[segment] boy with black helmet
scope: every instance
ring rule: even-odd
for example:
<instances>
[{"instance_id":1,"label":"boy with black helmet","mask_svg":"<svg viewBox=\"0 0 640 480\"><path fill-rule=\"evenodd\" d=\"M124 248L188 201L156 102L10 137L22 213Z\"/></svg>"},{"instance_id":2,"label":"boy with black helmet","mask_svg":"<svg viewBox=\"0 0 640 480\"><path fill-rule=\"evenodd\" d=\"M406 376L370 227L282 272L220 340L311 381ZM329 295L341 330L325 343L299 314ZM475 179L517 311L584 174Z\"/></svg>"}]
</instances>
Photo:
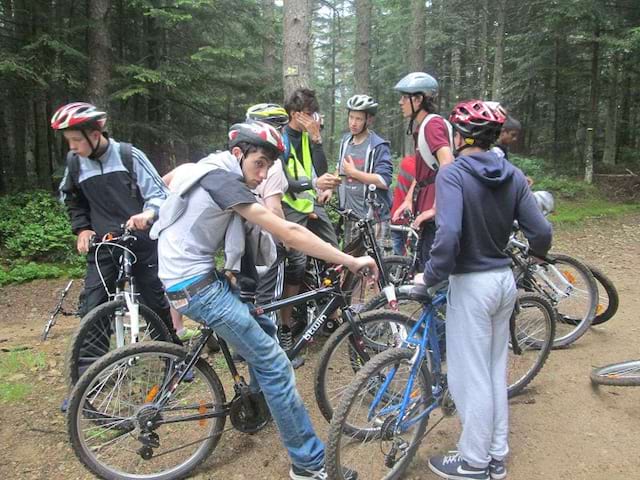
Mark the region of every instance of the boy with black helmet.
<instances>
[{"instance_id":1,"label":"boy with black helmet","mask_svg":"<svg viewBox=\"0 0 640 480\"><path fill-rule=\"evenodd\" d=\"M511 259L504 251L511 233L513 222L517 220L534 252L544 255L551 245L551 227L538 208L522 172L496 153L487 150L497 139L504 121L504 114L487 102L473 100L457 104L449 118L455 130L454 140L458 155L454 163L441 170L436 181L437 209L436 222L438 227L430 258L425 267L424 282L429 287L449 278L447 301L446 340L448 386L462 423L462 431L456 451L429 459L430 469L443 478L485 480L506 478L505 458L508 453L508 430L507 369L510 318L516 298L516 287L511 268Z\"/></svg>"},{"instance_id":2,"label":"boy with black helmet","mask_svg":"<svg viewBox=\"0 0 640 480\"><path fill-rule=\"evenodd\" d=\"M375 213L380 220L388 220L390 204L389 187L392 181L393 168L389 143L370 129L378 108L378 103L369 95L353 95L347 102L349 132L344 135L341 142L337 168L343 179L338 189L340 204L341 208L353 210L360 218L364 218L368 212L368 206L366 200L369 185L374 185L376 189L376 196L382 206L381 210ZM349 244L352 239L353 221L345 221L345 245ZM379 234L384 235L381 230Z\"/></svg>"},{"instance_id":3,"label":"boy with black helmet","mask_svg":"<svg viewBox=\"0 0 640 480\"><path fill-rule=\"evenodd\" d=\"M153 227L152 235L157 236L160 261L160 277L165 285L173 307L181 313L214 329L249 365L253 385L257 384L264 395L292 462L289 475L293 480L326 478L324 467L324 446L315 433L308 414L296 389L291 363L274 338L275 326L264 316L253 317L248 308L231 288L225 276L216 271L215 258L219 249L248 241L243 228L232 230L239 219L243 219L268 231L290 246L333 263L343 264L356 273L365 268L375 272L375 262L369 257L355 258L337 250L301 226L286 221L259 204L252 191L267 177L268 169L284 150L282 138L276 129L263 122L235 124L229 132L229 151L213 154L192 167L193 175L184 176L161 208L159 220ZM353 472L345 472L348 478L355 478Z\"/></svg>"},{"instance_id":4,"label":"boy with black helmet","mask_svg":"<svg viewBox=\"0 0 640 480\"><path fill-rule=\"evenodd\" d=\"M399 102L404 117L409 119L408 133L413 134L416 157L416 175L402 205L395 212L392 218L392 222L398 222L407 209L415 214L414 227L420 228L420 265L424 265L428 259L435 234L435 225L434 220L436 212L435 191L435 179L439 168L453 162L451 127L442 117L436 114L434 100L438 92L438 84L435 78L425 72L413 72L402 78L393 89L402 94Z\"/></svg>"}]
</instances>

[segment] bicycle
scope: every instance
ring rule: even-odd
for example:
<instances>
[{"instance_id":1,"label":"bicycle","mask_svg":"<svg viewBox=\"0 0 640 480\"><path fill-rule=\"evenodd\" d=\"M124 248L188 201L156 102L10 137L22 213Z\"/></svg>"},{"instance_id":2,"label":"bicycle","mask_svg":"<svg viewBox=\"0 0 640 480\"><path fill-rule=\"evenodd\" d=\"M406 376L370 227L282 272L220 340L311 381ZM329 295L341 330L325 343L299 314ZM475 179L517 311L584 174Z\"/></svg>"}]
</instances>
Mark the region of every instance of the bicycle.
<instances>
[{"instance_id":1,"label":"bicycle","mask_svg":"<svg viewBox=\"0 0 640 480\"><path fill-rule=\"evenodd\" d=\"M43 342L46 341L51 330L57 323L57 318L59 315L66 316L76 316L78 313L77 309L71 310L66 310L63 305L66 298L74 281L70 280L60 294L59 300L55 307L52 310L43 330L41 338Z\"/></svg>"},{"instance_id":2,"label":"bicycle","mask_svg":"<svg viewBox=\"0 0 640 480\"><path fill-rule=\"evenodd\" d=\"M127 345L99 359L83 375L73 390L67 416L68 429L74 451L81 462L95 474L104 478L148 478L181 478L198 466L213 450L223 430L225 416L231 416L232 423L238 430L237 420L254 419L252 425L261 425L263 400L256 397L247 398L246 382L238 376L224 339L218 340L234 382L235 399L228 405L218 375L200 356L204 345L214 334L211 329L203 328L203 335L188 349L164 342L145 342ZM376 353L387 347L381 336L371 337L371 332L389 331L394 320L384 320L385 312L372 312L357 318L347 304L340 282L342 267L328 269L323 281L323 287L263 306L254 307L252 313L258 316L285 306L327 297L324 307L287 355L292 359L314 337L333 311L341 308L346 327L350 325L354 333L354 352L364 364ZM109 465L120 455L131 455L130 468L137 471L128 473L123 465ZM174 453L197 444L186 460L176 460ZM167 459L151 473L152 459ZM194 398L189 393L204 386L206 392ZM174 439L160 441L160 433L172 435L179 430ZM159 431L164 425L171 425L170 429ZM189 399L177 404L180 398ZM366 328L376 325L381 329Z\"/></svg>"},{"instance_id":3,"label":"bicycle","mask_svg":"<svg viewBox=\"0 0 640 480\"><path fill-rule=\"evenodd\" d=\"M98 359L111 350L121 347L126 344L149 340L172 340L171 332L165 323L152 309L140 303L133 273L133 265L136 261L135 253L131 249L137 239L130 229L124 227L120 236L109 234L100 241L92 240L91 246L103 285L109 296L110 300L96 307L85 315L70 341L66 361L68 377L71 385L75 384L86 369ZM116 261L119 267L114 293L109 292L99 267L99 253L102 248L110 248L112 257L115 251L122 251Z\"/></svg>"},{"instance_id":4,"label":"bicycle","mask_svg":"<svg viewBox=\"0 0 640 480\"><path fill-rule=\"evenodd\" d=\"M619 386L640 386L640 360L631 360L612 364L592 369L590 376L592 384L596 385Z\"/></svg>"},{"instance_id":5,"label":"bicycle","mask_svg":"<svg viewBox=\"0 0 640 480\"><path fill-rule=\"evenodd\" d=\"M442 285L432 288L433 295L424 297L425 311L398 348L391 348L379 354L362 367L345 392L332 418L326 450L326 467L330 478L342 479L341 463L357 470L362 478L378 477L381 469L385 479L400 478L409 465L423 438L435 428L444 417L453 414L455 407L450 398L442 365L445 354L441 334L442 319L438 316L439 308L446 303L446 295ZM517 394L532 380L542 367L550 351L553 338L554 312L548 301L539 295L523 294L519 296L520 311L516 308L510 320L511 332L510 345L511 357L532 354L536 361L521 374L509 366L509 397ZM439 406L444 415L427 431L429 416ZM543 313L534 324L528 315L523 319L522 314L532 307Z\"/></svg>"},{"instance_id":6,"label":"bicycle","mask_svg":"<svg viewBox=\"0 0 640 480\"><path fill-rule=\"evenodd\" d=\"M596 281L598 288L598 303L596 309L596 314L590 326L594 326L602 324L610 320L617 312L619 305L619 296L616 287L609 277L600 269L591 264L586 264Z\"/></svg>"}]
</instances>

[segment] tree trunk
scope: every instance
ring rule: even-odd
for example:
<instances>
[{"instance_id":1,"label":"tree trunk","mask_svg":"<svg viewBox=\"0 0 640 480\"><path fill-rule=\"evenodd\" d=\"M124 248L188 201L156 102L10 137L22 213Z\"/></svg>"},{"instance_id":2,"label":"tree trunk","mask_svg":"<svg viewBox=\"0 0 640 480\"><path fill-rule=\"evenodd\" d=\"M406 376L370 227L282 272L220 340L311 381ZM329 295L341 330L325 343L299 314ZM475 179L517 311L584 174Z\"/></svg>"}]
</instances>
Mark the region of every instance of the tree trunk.
<instances>
[{"instance_id":1,"label":"tree trunk","mask_svg":"<svg viewBox=\"0 0 640 480\"><path fill-rule=\"evenodd\" d=\"M496 44L495 49L492 94L492 99L500 102L502 93L502 76L503 68L504 46L505 21L507 0L498 0L497 5L498 9L496 23L497 22L495 42Z\"/></svg>"},{"instance_id":2,"label":"tree trunk","mask_svg":"<svg viewBox=\"0 0 640 480\"><path fill-rule=\"evenodd\" d=\"M357 24L356 33L354 58L355 68L354 77L356 93L370 94L369 72L370 58L370 43L371 19L372 7L371 0L355 0L355 12Z\"/></svg>"},{"instance_id":3,"label":"tree trunk","mask_svg":"<svg viewBox=\"0 0 640 480\"><path fill-rule=\"evenodd\" d=\"M605 143L602 162L605 164L615 165L616 161L618 113L618 85L620 81L620 58L619 54L615 54L611 61L609 72L609 96L607 106L607 118L605 124Z\"/></svg>"},{"instance_id":4,"label":"tree trunk","mask_svg":"<svg viewBox=\"0 0 640 480\"><path fill-rule=\"evenodd\" d=\"M284 0L283 31L284 48L283 53L283 85L285 99L297 88L310 87L310 74L309 53L311 33L311 25L312 17L311 0Z\"/></svg>"},{"instance_id":5,"label":"tree trunk","mask_svg":"<svg viewBox=\"0 0 640 480\"><path fill-rule=\"evenodd\" d=\"M584 181L588 184L592 184L593 178L593 161L594 157L593 148L594 140L593 142L594 132L594 128L587 128L586 139L585 165L585 176Z\"/></svg>"},{"instance_id":6,"label":"tree trunk","mask_svg":"<svg viewBox=\"0 0 640 480\"><path fill-rule=\"evenodd\" d=\"M51 169L48 132L49 130L49 122L47 116L47 100L44 92L39 92L34 99L34 104L36 139L36 148L37 158L36 156L37 183L40 188L47 189L51 189L52 185L52 173Z\"/></svg>"},{"instance_id":7,"label":"tree trunk","mask_svg":"<svg viewBox=\"0 0 640 480\"><path fill-rule=\"evenodd\" d=\"M89 15L90 25L88 31L88 44L87 48L89 55L88 67L89 73L88 77L87 96L90 102L104 109L108 109L108 84L110 80L111 48L109 29L109 16L111 0L89 0Z\"/></svg>"},{"instance_id":8,"label":"tree trunk","mask_svg":"<svg viewBox=\"0 0 640 480\"><path fill-rule=\"evenodd\" d=\"M409 47L409 65L411 71L423 71L425 66L425 49L426 27L426 5L424 0L411 0L411 12L412 18L411 31Z\"/></svg>"},{"instance_id":9,"label":"tree trunk","mask_svg":"<svg viewBox=\"0 0 640 480\"><path fill-rule=\"evenodd\" d=\"M486 98L487 92L488 52L487 54L489 11L489 0L482 0L480 20L481 23L479 47L480 51L478 56L480 64L479 73L479 98L483 99Z\"/></svg>"},{"instance_id":10,"label":"tree trunk","mask_svg":"<svg viewBox=\"0 0 640 480\"><path fill-rule=\"evenodd\" d=\"M460 99L460 95L461 91L460 87L461 81L461 56L460 47L454 39L452 46L451 57L451 78L450 99L453 104L457 103Z\"/></svg>"},{"instance_id":11,"label":"tree trunk","mask_svg":"<svg viewBox=\"0 0 640 480\"><path fill-rule=\"evenodd\" d=\"M264 73L264 79L266 89L272 88L275 80L276 51L275 18L275 0L262 0L262 8L265 28L264 37L264 41L262 46Z\"/></svg>"},{"instance_id":12,"label":"tree trunk","mask_svg":"<svg viewBox=\"0 0 640 480\"><path fill-rule=\"evenodd\" d=\"M24 104L25 111L24 114L25 125L24 134L24 158L26 185L29 188L33 188L37 186L36 155L36 141L35 126L34 103L29 99L25 99Z\"/></svg>"},{"instance_id":13,"label":"tree trunk","mask_svg":"<svg viewBox=\"0 0 640 480\"><path fill-rule=\"evenodd\" d=\"M559 154L559 147L560 143L559 134L559 120L560 100L559 84L560 68L560 39L559 34L556 34L554 40L554 59L553 82L553 124L552 161L553 165L557 165Z\"/></svg>"}]
</instances>

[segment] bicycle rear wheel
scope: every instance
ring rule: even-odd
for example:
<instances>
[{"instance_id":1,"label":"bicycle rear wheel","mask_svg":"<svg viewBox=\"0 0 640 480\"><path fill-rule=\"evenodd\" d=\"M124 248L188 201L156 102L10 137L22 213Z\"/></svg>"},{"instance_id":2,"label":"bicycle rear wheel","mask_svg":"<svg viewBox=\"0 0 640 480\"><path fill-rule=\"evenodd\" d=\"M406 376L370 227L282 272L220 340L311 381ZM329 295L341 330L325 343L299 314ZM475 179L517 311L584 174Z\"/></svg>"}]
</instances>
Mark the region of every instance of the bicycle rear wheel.
<instances>
[{"instance_id":1,"label":"bicycle rear wheel","mask_svg":"<svg viewBox=\"0 0 640 480\"><path fill-rule=\"evenodd\" d=\"M598 287L598 304L596 310L596 316L590 325L599 325L606 322L612 318L618 310L619 302L619 296L616 288L612 281L606 276L602 270L592 265L587 265L594 277Z\"/></svg>"},{"instance_id":2,"label":"bicycle rear wheel","mask_svg":"<svg viewBox=\"0 0 640 480\"><path fill-rule=\"evenodd\" d=\"M636 386L640 385L640 360L630 361L612 364L602 367L593 369L590 376L593 383L596 384L618 386Z\"/></svg>"},{"instance_id":3,"label":"bicycle rear wheel","mask_svg":"<svg viewBox=\"0 0 640 480\"><path fill-rule=\"evenodd\" d=\"M130 345L114 351L96 362L87 370L73 390L66 419L71 444L78 459L92 472L101 478L123 480L135 479L172 480L185 477L210 455L219 440L225 424L225 415L204 419L206 414L222 411L225 400L224 390L217 375L204 360L199 359L192 369L189 381L183 380L166 404L154 403L186 354L185 348L165 342L145 342Z\"/></svg>"},{"instance_id":4,"label":"bicycle rear wheel","mask_svg":"<svg viewBox=\"0 0 640 480\"><path fill-rule=\"evenodd\" d=\"M67 375L71 385L75 384L83 373L97 360L117 347L114 326L117 318L121 319L125 329L124 341L130 344L129 324L130 326L129 312L124 300L112 300L92 309L82 320L79 327L72 337L68 348L66 361ZM155 340L160 341L171 341L171 335L167 326L155 312L143 304L139 304L139 341Z\"/></svg>"},{"instance_id":5,"label":"bicycle rear wheel","mask_svg":"<svg viewBox=\"0 0 640 480\"><path fill-rule=\"evenodd\" d=\"M357 340L350 323L346 322L329 337L321 352L314 375L315 393L317 404L324 418L329 422L343 394L364 364L378 353L401 344L401 337L405 332L409 332L415 323L405 316L396 312L386 311L372 311L360 315L357 320L358 325L362 330L364 337ZM355 341L360 341L359 348L364 350L366 358L359 354L353 345Z\"/></svg>"},{"instance_id":6,"label":"bicycle rear wheel","mask_svg":"<svg viewBox=\"0 0 640 480\"><path fill-rule=\"evenodd\" d=\"M512 322L513 332L509 343L508 366L508 394L510 398L520 393L529 384L542 368L548 357L552 346L555 332L555 313L552 306L546 298L538 294L526 294L518 295L519 310ZM514 337L521 352L515 354L514 343Z\"/></svg>"},{"instance_id":7,"label":"bicycle rear wheel","mask_svg":"<svg viewBox=\"0 0 640 480\"><path fill-rule=\"evenodd\" d=\"M411 376L413 349L390 349L380 354L365 365L351 384L342 399L331 422L325 456L325 462L329 478L343 479L342 466L356 470L360 478L382 478L387 480L400 478L404 474L421 443L427 425L430 409L435 408L429 371L424 363L418 366L417 374ZM401 403L410 378L414 381L409 397L404 416L399 418ZM359 435L354 435L353 427L357 427ZM380 398L374 409L372 402Z\"/></svg>"}]
</instances>

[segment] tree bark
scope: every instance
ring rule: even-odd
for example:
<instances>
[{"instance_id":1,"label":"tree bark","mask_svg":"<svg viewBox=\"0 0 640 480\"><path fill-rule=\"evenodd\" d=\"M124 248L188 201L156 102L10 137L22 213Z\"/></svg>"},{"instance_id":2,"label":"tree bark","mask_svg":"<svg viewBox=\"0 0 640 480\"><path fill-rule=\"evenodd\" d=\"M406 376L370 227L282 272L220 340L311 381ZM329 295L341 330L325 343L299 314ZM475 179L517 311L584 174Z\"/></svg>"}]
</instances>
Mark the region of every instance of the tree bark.
<instances>
[{"instance_id":1,"label":"tree bark","mask_svg":"<svg viewBox=\"0 0 640 480\"><path fill-rule=\"evenodd\" d=\"M455 41L452 45L451 56L451 77L450 100L452 100L452 103L456 103L460 100L461 68L461 54L460 47Z\"/></svg>"},{"instance_id":2,"label":"tree bark","mask_svg":"<svg viewBox=\"0 0 640 480\"><path fill-rule=\"evenodd\" d=\"M620 58L619 54L614 54L609 69L609 96L607 104L607 118L605 124L605 142L602 163L609 165L615 165L616 161L617 145L618 103L618 94L620 79Z\"/></svg>"},{"instance_id":3,"label":"tree bark","mask_svg":"<svg viewBox=\"0 0 640 480\"><path fill-rule=\"evenodd\" d=\"M263 51L264 81L266 89L273 86L275 79L276 51L276 46L275 42L276 38L275 29L275 0L262 0L262 9L265 27L264 40L262 47Z\"/></svg>"},{"instance_id":4,"label":"tree bark","mask_svg":"<svg viewBox=\"0 0 640 480\"><path fill-rule=\"evenodd\" d=\"M371 17L372 9L371 0L356 0L355 5L356 23L357 21L354 58L355 56L355 70L354 74L355 88L356 93L370 94L369 72L370 58L370 43Z\"/></svg>"},{"instance_id":5,"label":"tree bark","mask_svg":"<svg viewBox=\"0 0 640 480\"><path fill-rule=\"evenodd\" d=\"M111 45L109 29L109 15L111 4L111 0L89 0L89 16L90 24L88 32L88 51L89 57L88 68L89 73L88 77L87 96L89 100L100 108L107 109L108 97L108 84L110 80L111 52Z\"/></svg>"},{"instance_id":6,"label":"tree bark","mask_svg":"<svg viewBox=\"0 0 640 480\"><path fill-rule=\"evenodd\" d=\"M480 67L479 72L479 98L483 99L486 98L487 92L488 53L487 51L488 45L488 33L489 11L489 0L483 0L481 6L480 23L481 21L479 49L480 49L479 56Z\"/></svg>"},{"instance_id":7,"label":"tree bark","mask_svg":"<svg viewBox=\"0 0 640 480\"><path fill-rule=\"evenodd\" d=\"M284 46L283 53L283 85L285 99L297 88L310 87L310 72L309 55L312 15L311 0L284 0L283 33Z\"/></svg>"},{"instance_id":8,"label":"tree bark","mask_svg":"<svg viewBox=\"0 0 640 480\"><path fill-rule=\"evenodd\" d=\"M592 184L593 180L593 158L594 160L593 148L594 140L593 142L594 132L594 128L587 128L586 139L585 165L585 176L584 181L588 184Z\"/></svg>"},{"instance_id":9,"label":"tree bark","mask_svg":"<svg viewBox=\"0 0 640 480\"><path fill-rule=\"evenodd\" d=\"M506 0L498 0L497 5L498 10L497 15L497 22L495 42L496 43L494 61L493 81L492 90L492 99L500 102L502 93L502 77L503 69L504 47L504 39L506 15Z\"/></svg>"},{"instance_id":10,"label":"tree bark","mask_svg":"<svg viewBox=\"0 0 640 480\"><path fill-rule=\"evenodd\" d=\"M409 63L411 71L423 71L425 66L425 49L426 27L426 5L424 0L411 0L411 10L412 18L411 31L409 47Z\"/></svg>"},{"instance_id":11,"label":"tree bark","mask_svg":"<svg viewBox=\"0 0 640 480\"><path fill-rule=\"evenodd\" d=\"M36 136L35 132L36 128L35 122L34 105L30 99L25 99L24 103L25 113L24 117L25 123L24 136L24 154L26 186L29 188L33 188L37 185L36 156Z\"/></svg>"}]
</instances>

